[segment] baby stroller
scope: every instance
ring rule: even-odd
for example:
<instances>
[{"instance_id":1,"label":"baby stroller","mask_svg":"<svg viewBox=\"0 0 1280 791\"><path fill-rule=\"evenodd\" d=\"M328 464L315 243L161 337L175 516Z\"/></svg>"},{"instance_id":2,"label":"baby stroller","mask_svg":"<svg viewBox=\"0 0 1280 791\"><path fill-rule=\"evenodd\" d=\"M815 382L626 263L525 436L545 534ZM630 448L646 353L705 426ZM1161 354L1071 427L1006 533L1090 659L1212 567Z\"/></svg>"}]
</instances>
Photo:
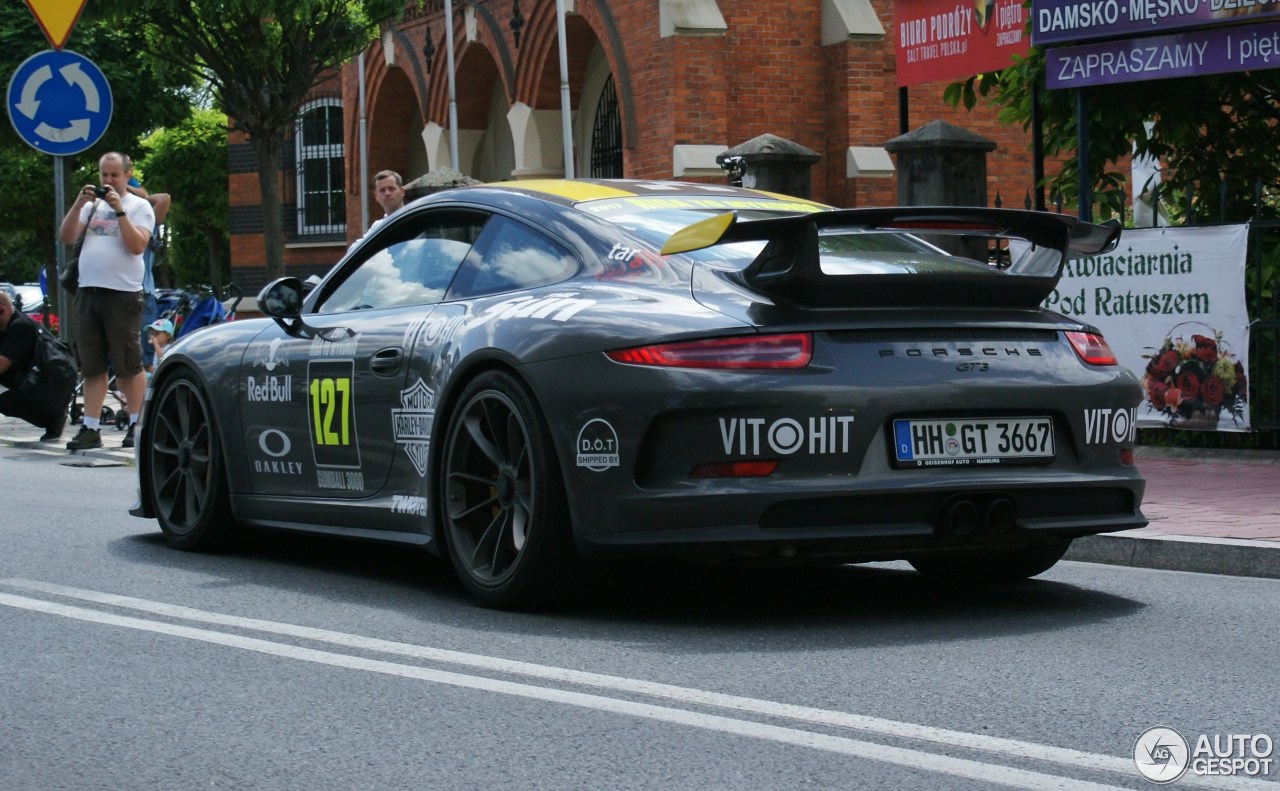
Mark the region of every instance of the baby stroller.
<instances>
[{"instance_id":1,"label":"baby stroller","mask_svg":"<svg viewBox=\"0 0 1280 791\"><path fill-rule=\"evenodd\" d=\"M179 339L201 328L226 321L234 320L236 310L242 298L242 292L236 284L230 282L224 291L226 296L221 298L210 290L201 296L186 292L181 292L170 309L162 313L160 317L169 319L173 322L175 329L174 341Z\"/></svg>"},{"instance_id":2,"label":"baby stroller","mask_svg":"<svg viewBox=\"0 0 1280 791\"><path fill-rule=\"evenodd\" d=\"M108 380L107 395L117 401L118 407L114 408L104 402L100 412L100 421L105 425L114 423L118 429L124 430L128 425L128 413L123 392L119 388L113 367L109 362L108 367ZM69 407L69 423L76 424L81 422L84 416L83 397L83 377L79 377L72 395Z\"/></svg>"}]
</instances>

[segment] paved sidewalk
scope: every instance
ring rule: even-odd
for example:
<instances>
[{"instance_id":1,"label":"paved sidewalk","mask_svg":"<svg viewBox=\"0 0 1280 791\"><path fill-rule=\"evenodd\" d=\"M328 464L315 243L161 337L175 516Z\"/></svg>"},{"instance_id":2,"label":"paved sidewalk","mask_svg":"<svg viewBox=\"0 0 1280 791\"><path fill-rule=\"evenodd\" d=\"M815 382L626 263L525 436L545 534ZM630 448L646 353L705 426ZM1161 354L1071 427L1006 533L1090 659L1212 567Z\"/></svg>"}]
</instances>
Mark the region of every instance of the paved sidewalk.
<instances>
[{"instance_id":1,"label":"paved sidewalk","mask_svg":"<svg viewBox=\"0 0 1280 791\"><path fill-rule=\"evenodd\" d=\"M1075 540L1066 559L1132 566L1246 576L1280 578L1280 451L1220 451L1197 449L1138 448L1138 468L1148 481L1142 509L1151 523L1145 528Z\"/></svg>"},{"instance_id":2,"label":"paved sidewalk","mask_svg":"<svg viewBox=\"0 0 1280 791\"><path fill-rule=\"evenodd\" d=\"M1077 561L1244 576L1280 578L1280 451L1227 451L1138 448L1138 468L1147 480L1143 509L1151 524L1145 528L1077 539L1065 558ZM64 447L76 430L69 425L61 442L39 443L40 430L18 419L0 416L0 443L66 459L65 463L86 466L133 465L133 450L119 447L126 432L107 425L102 429L104 448L70 454Z\"/></svg>"},{"instance_id":3,"label":"paved sidewalk","mask_svg":"<svg viewBox=\"0 0 1280 791\"><path fill-rule=\"evenodd\" d=\"M79 425L68 424L60 440L53 442L42 442L38 439L44 431L19 419L0 415L0 444L65 459L64 463L80 466L132 466L134 457L134 450L120 447L127 431L118 428L113 424L103 424L100 430L104 446L100 449L73 452L66 450L66 443L71 440L79 429Z\"/></svg>"}]
</instances>

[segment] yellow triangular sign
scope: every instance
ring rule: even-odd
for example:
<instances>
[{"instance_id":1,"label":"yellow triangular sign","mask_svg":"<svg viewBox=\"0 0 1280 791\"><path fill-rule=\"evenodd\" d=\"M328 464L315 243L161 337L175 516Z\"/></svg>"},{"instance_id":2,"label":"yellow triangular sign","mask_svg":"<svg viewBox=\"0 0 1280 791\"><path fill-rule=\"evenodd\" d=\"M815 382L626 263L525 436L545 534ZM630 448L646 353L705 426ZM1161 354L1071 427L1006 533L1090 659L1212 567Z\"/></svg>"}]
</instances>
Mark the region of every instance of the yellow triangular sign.
<instances>
[{"instance_id":1,"label":"yellow triangular sign","mask_svg":"<svg viewBox=\"0 0 1280 791\"><path fill-rule=\"evenodd\" d=\"M26 0L26 4L39 24L48 41L54 49L61 49L83 9L87 0Z\"/></svg>"}]
</instances>

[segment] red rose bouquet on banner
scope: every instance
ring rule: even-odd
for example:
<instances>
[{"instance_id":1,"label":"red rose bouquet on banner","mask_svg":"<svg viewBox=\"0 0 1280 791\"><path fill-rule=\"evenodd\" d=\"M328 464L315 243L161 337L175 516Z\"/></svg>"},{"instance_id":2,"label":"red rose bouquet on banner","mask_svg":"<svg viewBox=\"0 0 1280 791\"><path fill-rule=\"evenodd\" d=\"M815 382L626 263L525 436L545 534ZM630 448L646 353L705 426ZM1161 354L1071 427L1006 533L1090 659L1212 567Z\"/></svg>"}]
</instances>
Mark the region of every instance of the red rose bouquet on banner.
<instances>
[{"instance_id":1,"label":"red rose bouquet on banner","mask_svg":"<svg viewBox=\"0 0 1280 791\"><path fill-rule=\"evenodd\" d=\"M1167 416L1173 426L1190 422L1206 423L1215 426L1224 409L1238 423L1244 416L1248 392L1246 375L1243 365L1232 356L1219 331L1204 326L1206 334L1190 334L1189 338L1179 330L1189 325L1182 324L1174 327L1156 351L1142 356L1150 360L1143 374L1142 383L1146 398L1152 409Z\"/></svg>"}]
</instances>

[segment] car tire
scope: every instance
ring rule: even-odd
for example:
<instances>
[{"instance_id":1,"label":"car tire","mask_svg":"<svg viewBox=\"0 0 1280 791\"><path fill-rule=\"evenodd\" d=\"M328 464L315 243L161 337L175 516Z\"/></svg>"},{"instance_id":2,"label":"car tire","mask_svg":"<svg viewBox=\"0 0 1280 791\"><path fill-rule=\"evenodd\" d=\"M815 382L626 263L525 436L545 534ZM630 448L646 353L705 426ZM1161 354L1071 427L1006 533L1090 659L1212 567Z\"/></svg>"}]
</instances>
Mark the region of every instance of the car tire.
<instances>
[{"instance_id":1,"label":"car tire","mask_svg":"<svg viewBox=\"0 0 1280 791\"><path fill-rule=\"evenodd\" d=\"M1039 575L1053 566L1063 557L1070 546L1072 539L1051 539L1012 549L994 550L989 552L928 556L909 559L909 563L919 572L928 577L945 581L973 584L996 584L1020 581Z\"/></svg>"},{"instance_id":2,"label":"car tire","mask_svg":"<svg viewBox=\"0 0 1280 791\"><path fill-rule=\"evenodd\" d=\"M537 609L557 602L565 592L575 562L564 483L545 421L527 389L509 373L489 370L465 386L449 421L439 475L440 517L450 560L465 589L482 605L506 609Z\"/></svg>"},{"instance_id":3,"label":"car tire","mask_svg":"<svg viewBox=\"0 0 1280 791\"><path fill-rule=\"evenodd\" d=\"M222 448L208 397L192 372L180 371L166 379L152 396L156 401L154 409L149 410L146 429L147 457L145 468L150 497L163 534L171 546L186 550L207 551L225 548L238 533L230 508Z\"/></svg>"}]
</instances>

